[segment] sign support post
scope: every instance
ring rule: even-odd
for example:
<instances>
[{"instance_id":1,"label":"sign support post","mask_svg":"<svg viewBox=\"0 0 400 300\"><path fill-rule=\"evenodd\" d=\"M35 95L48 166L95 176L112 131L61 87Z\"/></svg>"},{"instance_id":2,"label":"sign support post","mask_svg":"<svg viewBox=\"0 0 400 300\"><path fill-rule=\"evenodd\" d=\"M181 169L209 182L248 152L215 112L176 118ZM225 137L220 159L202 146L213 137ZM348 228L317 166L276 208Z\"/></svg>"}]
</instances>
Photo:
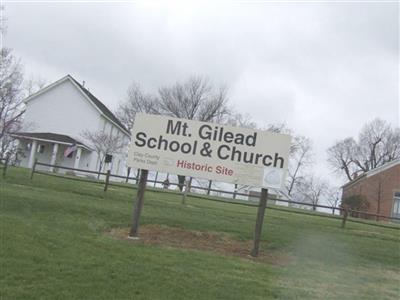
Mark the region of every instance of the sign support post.
<instances>
[{"instance_id":1,"label":"sign support post","mask_svg":"<svg viewBox=\"0 0 400 300\"><path fill-rule=\"evenodd\" d=\"M140 177L138 187L136 199L133 212L131 230L130 228L129 237L132 238L138 238L138 234L139 224L141 213L143 207L145 190L146 189L146 185L148 174L148 170L146 169L141 169Z\"/></svg>"},{"instance_id":2,"label":"sign support post","mask_svg":"<svg viewBox=\"0 0 400 300\"><path fill-rule=\"evenodd\" d=\"M268 189L262 188L260 198L260 203L259 203L257 216L255 228L254 245L254 246L251 252L251 256L256 257L258 256L262 230L263 223L265 212L267 201L268 193Z\"/></svg>"}]
</instances>

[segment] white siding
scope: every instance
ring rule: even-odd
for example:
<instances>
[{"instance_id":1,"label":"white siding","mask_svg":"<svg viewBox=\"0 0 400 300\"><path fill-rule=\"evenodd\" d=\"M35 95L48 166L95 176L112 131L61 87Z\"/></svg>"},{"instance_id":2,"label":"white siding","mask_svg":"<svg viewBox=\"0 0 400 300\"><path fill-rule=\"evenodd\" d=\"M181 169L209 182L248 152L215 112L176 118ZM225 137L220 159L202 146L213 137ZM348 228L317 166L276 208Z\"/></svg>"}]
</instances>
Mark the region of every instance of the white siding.
<instances>
[{"instance_id":1,"label":"white siding","mask_svg":"<svg viewBox=\"0 0 400 300\"><path fill-rule=\"evenodd\" d=\"M26 128L33 132L50 132L68 135L77 139L82 140L82 134L83 130L94 131L98 131L100 119L100 114L89 101L87 101L79 90L68 80L67 80L38 96L27 103L26 112L24 122Z\"/></svg>"}]
</instances>

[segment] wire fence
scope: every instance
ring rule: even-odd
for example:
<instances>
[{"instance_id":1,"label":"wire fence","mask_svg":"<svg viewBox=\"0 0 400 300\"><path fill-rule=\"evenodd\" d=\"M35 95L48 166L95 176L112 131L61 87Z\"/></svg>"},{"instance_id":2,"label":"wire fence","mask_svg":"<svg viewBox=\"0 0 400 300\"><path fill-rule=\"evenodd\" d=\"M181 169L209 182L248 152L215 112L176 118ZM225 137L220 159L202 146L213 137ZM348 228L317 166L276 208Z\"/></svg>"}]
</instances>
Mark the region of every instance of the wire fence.
<instances>
[{"instance_id":1,"label":"wire fence","mask_svg":"<svg viewBox=\"0 0 400 300\"><path fill-rule=\"evenodd\" d=\"M96 184L104 186L104 192L107 192L109 186L132 189L138 183L139 177L139 172L137 172L135 177L130 176L130 172L125 176L115 174L111 174L110 170L103 172L80 169L42 163L35 160L34 164L31 170L30 177L32 181L34 174L38 174L83 182ZM296 210L291 207L286 209L277 205L271 206L270 204L267 208L293 213L304 214L338 219L342 219L342 227L345 227L346 221L361 223L389 228L400 229L400 226L394 226L360 220L360 218L368 219L373 218L378 221L383 221L400 222L400 218L351 209L347 207L337 207L325 205L301 202L283 199L268 194L268 200L272 200L278 202L286 203L290 206L298 205L302 207L310 207L314 211L308 210ZM187 181L184 186L180 183L169 182L167 187L165 187L165 181L157 180L157 176L155 180L147 180L147 183L153 183L152 191L163 192L167 191L178 194L182 196L182 203L184 204L188 196L196 198L200 198L211 201L247 206L258 207L258 203L249 199L256 197L246 193L242 193L236 190L230 191L212 188L211 180L207 187L193 185L191 180ZM51 172L38 170L37 166L61 169L72 171L74 175L93 174L97 175L98 179L91 179L78 176L67 176ZM334 215L330 213L316 212L316 208L328 209L332 211L339 211L341 215ZM232 198L221 197L209 195L212 192L231 195ZM180 190L171 191L168 186L178 186ZM113 178L123 179L120 183L109 180ZM197 190L202 190L206 192L206 195L193 192ZM238 196L248 197L248 200L242 200L235 198ZM155 184L160 184L164 186L163 188L157 188ZM129 182L130 180L135 182L134 186ZM105 177L100 180L100 176ZM4 167L7 168L7 162Z\"/></svg>"}]
</instances>

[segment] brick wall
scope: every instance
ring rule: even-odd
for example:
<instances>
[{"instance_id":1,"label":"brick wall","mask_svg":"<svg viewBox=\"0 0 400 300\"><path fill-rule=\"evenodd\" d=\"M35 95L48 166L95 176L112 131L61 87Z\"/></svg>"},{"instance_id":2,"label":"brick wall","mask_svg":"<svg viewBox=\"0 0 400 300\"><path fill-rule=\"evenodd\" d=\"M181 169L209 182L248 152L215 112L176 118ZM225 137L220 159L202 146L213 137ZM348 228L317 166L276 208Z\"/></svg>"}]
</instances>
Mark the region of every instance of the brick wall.
<instances>
[{"instance_id":1,"label":"brick wall","mask_svg":"<svg viewBox=\"0 0 400 300\"><path fill-rule=\"evenodd\" d=\"M400 191L400 163L376 174L370 175L366 174L357 179L353 182L348 184L343 187L343 192L342 199L355 195L361 195L365 197L369 204L368 212L376 214L380 214L386 216L391 216L392 214L394 193L396 191Z\"/></svg>"}]
</instances>

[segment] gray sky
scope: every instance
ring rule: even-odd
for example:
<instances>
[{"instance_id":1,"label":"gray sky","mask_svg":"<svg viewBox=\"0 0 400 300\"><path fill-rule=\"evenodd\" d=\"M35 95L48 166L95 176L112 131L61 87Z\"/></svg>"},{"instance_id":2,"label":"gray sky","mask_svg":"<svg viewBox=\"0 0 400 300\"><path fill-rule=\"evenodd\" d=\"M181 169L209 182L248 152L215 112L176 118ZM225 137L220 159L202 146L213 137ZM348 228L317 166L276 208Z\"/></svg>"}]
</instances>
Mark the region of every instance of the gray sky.
<instances>
[{"instance_id":1,"label":"gray sky","mask_svg":"<svg viewBox=\"0 0 400 300\"><path fill-rule=\"evenodd\" d=\"M309 3L219 2L215 4L199 4L171 0L168 4L162 2L142 3L28 3L4 2L8 30L3 40L5 46L13 48L16 56L20 57L27 74L42 78L50 83L70 73L79 81L85 80L88 87L96 96L112 109L124 98L128 85L133 81L139 82L146 90L155 91L159 86L168 85L194 74L208 76L212 82L228 85L231 103L239 112L249 114L261 126L271 123L284 122L296 131L313 139L318 165L317 172L327 176L331 174L326 163L326 149L339 139L349 136L356 136L364 123L378 116L399 127L399 3Z\"/></svg>"}]
</instances>

